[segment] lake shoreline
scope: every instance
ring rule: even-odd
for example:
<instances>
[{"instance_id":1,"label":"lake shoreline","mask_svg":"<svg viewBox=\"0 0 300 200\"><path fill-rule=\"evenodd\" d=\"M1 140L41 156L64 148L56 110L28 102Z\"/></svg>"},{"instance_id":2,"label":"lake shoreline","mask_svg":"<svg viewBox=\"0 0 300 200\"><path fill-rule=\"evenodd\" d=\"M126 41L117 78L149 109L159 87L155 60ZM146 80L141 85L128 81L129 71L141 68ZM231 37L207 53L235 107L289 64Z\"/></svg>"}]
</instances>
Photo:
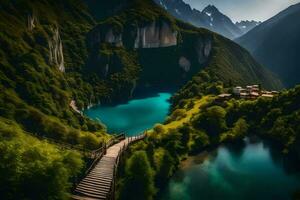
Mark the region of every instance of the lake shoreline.
<instances>
[{"instance_id":1,"label":"lake shoreline","mask_svg":"<svg viewBox=\"0 0 300 200\"><path fill-rule=\"evenodd\" d=\"M90 118L94 120L100 121L107 127L108 133L112 134L117 133L125 132L129 136L137 135L138 134L153 127L155 124L164 122L169 113L171 105L170 101L169 101L172 95L171 93L157 93L157 94L149 96L145 98L137 99L133 99L125 104L120 104L113 106L100 106L102 105L95 106L85 111L84 114Z\"/></svg>"},{"instance_id":2,"label":"lake shoreline","mask_svg":"<svg viewBox=\"0 0 300 200\"><path fill-rule=\"evenodd\" d=\"M277 149L273 146L271 141L254 135L254 136L247 137L242 141L231 143L227 143L219 145L216 145L216 147L204 150L197 154L189 156L180 163L176 171L170 179L165 187L159 191L158 199L164 200L168 200L179 199L177 198L165 198L165 193L168 189L172 183L172 181L178 179L183 181L187 179L182 179L183 171L187 171L192 170L197 166L204 165L216 156L218 156L219 149L227 149L233 152L239 152L243 149L259 144L260 150L264 151L264 150L269 152L270 156L274 156L275 154L280 152L276 151L271 151ZM285 156L281 153L282 154L277 154L277 159L280 158L277 162L281 163L284 167L284 162L286 162ZM294 188L296 189L290 195L297 191L300 186L300 176L299 177L298 187ZM296 176L300 175L300 171L298 169ZM273 162L272 158L269 162ZM260 176L268 176L263 174ZM278 169L275 166L274 169ZM255 157L252 158L255 160ZM246 144L246 146L243 145ZM295 165L295 163L292 164ZM260 155L255 155L258 156ZM287 169L282 169L285 170Z\"/></svg>"}]
</instances>

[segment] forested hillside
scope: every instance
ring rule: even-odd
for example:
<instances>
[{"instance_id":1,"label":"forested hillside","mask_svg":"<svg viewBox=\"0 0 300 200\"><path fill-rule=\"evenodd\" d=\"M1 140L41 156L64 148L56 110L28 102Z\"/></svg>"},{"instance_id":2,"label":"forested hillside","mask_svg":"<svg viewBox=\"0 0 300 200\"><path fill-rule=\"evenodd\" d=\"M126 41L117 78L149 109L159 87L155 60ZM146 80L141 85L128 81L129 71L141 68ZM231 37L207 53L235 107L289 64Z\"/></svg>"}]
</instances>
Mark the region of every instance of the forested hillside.
<instances>
[{"instance_id":1,"label":"forested hillside","mask_svg":"<svg viewBox=\"0 0 300 200\"><path fill-rule=\"evenodd\" d=\"M286 9L253 29L243 36L236 40L239 44L247 49L259 62L278 75L278 76L287 87L293 87L300 83L299 74L300 74L299 67L300 62L298 57L300 49L300 41L298 36L300 33L300 24L299 20L300 14L300 4L298 3Z\"/></svg>"},{"instance_id":2,"label":"forested hillside","mask_svg":"<svg viewBox=\"0 0 300 200\"><path fill-rule=\"evenodd\" d=\"M218 97L212 94L185 99L175 105L171 114L164 124L157 124L153 129L148 132L147 140L138 143L132 147L125 162L124 169L120 172L119 199L134 198L153 198L158 194L178 167L181 161L185 159L189 155L194 155L200 152L211 150L223 143L231 143L239 145L245 136L258 136L272 142L276 149L280 151L286 157L292 158L294 163L298 163L300 159L300 151L299 147L300 139L300 128L299 124L300 118L300 108L299 104L300 96L300 85L295 88L284 92L272 99L264 98L260 98L256 100L231 99L223 101L218 100ZM142 185L138 192L132 193L133 189L137 185ZM141 174L152 174L141 179ZM294 171L300 168L296 165ZM221 90L225 88L219 86Z\"/></svg>"},{"instance_id":3,"label":"forested hillside","mask_svg":"<svg viewBox=\"0 0 300 200\"><path fill-rule=\"evenodd\" d=\"M82 158L78 153L61 150L59 143L67 143L88 150L98 149L108 137L104 125L84 116L80 111L95 104L108 104L126 101L135 96L136 91L148 91L183 87L190 79L195 78L184 88L189 88L190 84L196 85L196 90L189 97L197 95L197 88L209 83L224 84L230 83L239 84L261 83L265 88L281 88L280 81L260 65L243 49L228 39L204 29L199 29L175 19L150 0L112 1L105 7L101 7L104 1L58 0L15 0L17 1L1 0L0 15L0 108L1 137L0 148L2 156L0 185L10 187L1 187L0 195L5 199L15 199L15 192L23 199L65 199L75 178L84 170L86 158ZM49 192L35 194L26 190L23 183L30 183L31 188L40 188L44 192L46 185ZM46 141L40 141L40 136L54 140L59 144L51 145ZM102 15L94 16L96 8L108 10ZM44 182L50 183L49 188Z\"/></svg>"}]
</instances>

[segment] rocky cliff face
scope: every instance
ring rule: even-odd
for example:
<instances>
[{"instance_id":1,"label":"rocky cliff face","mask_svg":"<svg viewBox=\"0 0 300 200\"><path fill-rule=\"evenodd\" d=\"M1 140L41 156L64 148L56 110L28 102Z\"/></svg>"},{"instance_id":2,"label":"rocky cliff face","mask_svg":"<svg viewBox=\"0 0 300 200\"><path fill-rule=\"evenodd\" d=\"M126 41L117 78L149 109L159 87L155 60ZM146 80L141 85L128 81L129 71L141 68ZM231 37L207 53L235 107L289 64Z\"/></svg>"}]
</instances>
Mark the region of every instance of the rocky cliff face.
<instances>
[{"instance_id":1,"label":"rocky cliff face","mask_svg":"<svg viewBox=\"0 0 300 200\"><path fill-rule=\"evenodd\" d=\"M134 46L136 48L153 48L164 47L173 46L177 45L177 32L172 30L172 29L169 24L163 21L161 23L156 21L155 21L151 23L151 24L144 27L138 27Z\"/></svg>"},{"instance_id":2,"label":"rocky cliff face","mask_svg":"<svg viewBox=\"0 0 300 200\"><path fill-rule=\"evenodd\" d=\"M185 71L183 72L187 72L190 71L191 63L186 57L182 56L179 58L179 62L178 62L180 67Z\"/></svg>"},{"instance_id":3,"label":"rocky cliff face","mask_svg":"<svg viewBox=\"0 0 300 200\"><path fill-rule=\"evenodd\" d=\"M63 46L59 31L60 30L56 27L51 29L51 33L49 36L48 42L49 54L49 63L52 65L56 66L61 72L65 72L64 59L63 50ZM38 24L38 18L37 16L33 14L29 14L27 17L27 27L29 31L33 31L36 27Z\"/></svg>"},{"instance_id":4,"label":"rocky cliff face","mask_svg":"<svg viewBox=\"0 0 300 200\"><path fill-rule=\"evenodd\" d=\"M204 64L207 60L211 52L212 47L212 43L210 39L206 38L198 38L196 42L195 43L195 49L197 53L198 57L198 60L199 64Z\"/></svg>"},{"instance_id":5,"label":"rocky cliff face","mask_svg":"<svg viewBox=\"0 0 300 200\"><path fill-rule=\"evenodd\" d=\"M121 32L120 34L115 34L111 28L105 35L105 39L104 41L108 43L112 44L118 47L123 46L122 36Z\"/></svg>"},{"instance_id":6,"label":"rocky cliff face","mask_svg":"<svg viewBox=\"0 0 300 200\"><path fill-rule=\"evenodd\" d=\"M151 23L143 26L139 26L128 31L131 32L126 34L122 32L117 33L113 27L105 28L100 25L93 29L89 34L89 40L88 38L89 43L92 48L99 46L99 44L104 43L108 43L113 45L117 47L123 46L124 43L129 44L125 41L134 41L131 45L131 42L128 47L131 48L154 48L174 46L177 45L177 31L172 30L172 28L167 22L163 21L154 21ZM124 38L124 35L131 37L132 38Z\"/></svg>"},{"instance_id":7,"label":"rocky cliff face","mask_svg":"<svg viewBox=\"0 0 300 200\"><path fill-rule=\"evenodd\" d=\"M27 26L30 31L31 31L36 27L37 19L35 15L33 14L29 14L28 16L28 20L27 24L28 22Z\"/></svg>"},{"instance_id":8,"label":"rocky cliff face","mask_svg":"<svg viewBox=\"0 0 300 200\"><path fill-rule=\"evenodd\" d=\"M58 68L61 72L65 72L64 59L63 50L63 46L59 32L58 28L56 27L57 28L52 28L52 34L49 39L48 41L49 51L49 60L50 64L58 67Z\"/></svg>"}]
</instances>

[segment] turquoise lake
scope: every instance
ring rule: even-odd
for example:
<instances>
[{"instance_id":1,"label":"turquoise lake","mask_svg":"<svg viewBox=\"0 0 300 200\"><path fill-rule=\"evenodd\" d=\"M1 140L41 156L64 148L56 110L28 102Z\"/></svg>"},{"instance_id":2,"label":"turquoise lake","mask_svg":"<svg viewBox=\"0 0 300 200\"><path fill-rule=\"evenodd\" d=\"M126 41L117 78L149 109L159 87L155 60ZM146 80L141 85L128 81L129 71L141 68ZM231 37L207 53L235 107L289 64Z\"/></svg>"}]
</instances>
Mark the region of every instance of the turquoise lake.
<instances>
[{"instance_id":1,"label":"turquoise lake","mask_svg":"<svg viewBox=\"0 0 300 200\"><path fill-rule=\"evenodd\" d=\"M274 152L269 145L261 141L253 143L246 139L243 145L239 147L225 146L219 147L216 151L190 158L184 162L181 168L171 179L159 199L162 200L249 200L281 200L290 199L295 190L300 190L300 182L299 171L294 169L300 163L291 163L278 152Z\"/></svg>"},{"instance_id":2,"label":"turquoise lake","mask_svg":"<svg viewBox=\"0 0 300 200\"><path fill-rule=\"evenodd\" d=\"M168 101L172 95L169 93L159 93L157 95L145 98L139 99L135 99L130 101L126 104L122 104L113 106L96 106L89 109L84 112L87 116L95 120L99 120L106 125L109 133L118 133L125 132L127 136L137 135L146 130L153 127L157 123L162 123L165 119L168 114L170 106L170 102Z\"/></svg>"}]
</instances>

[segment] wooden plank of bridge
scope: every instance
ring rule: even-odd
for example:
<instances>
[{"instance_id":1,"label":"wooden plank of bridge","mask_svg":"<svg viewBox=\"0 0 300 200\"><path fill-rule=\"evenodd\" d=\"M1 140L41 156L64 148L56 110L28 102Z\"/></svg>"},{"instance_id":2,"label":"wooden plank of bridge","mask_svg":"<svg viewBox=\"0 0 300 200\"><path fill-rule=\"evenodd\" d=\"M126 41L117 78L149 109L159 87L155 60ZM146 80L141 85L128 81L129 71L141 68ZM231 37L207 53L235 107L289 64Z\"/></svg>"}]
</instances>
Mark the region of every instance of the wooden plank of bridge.
<instances>
[{"instance_id":1,"label":"wooden plank of bridge","mask_svg":"<svg viewBox=\"0 0 300 200\"><path fill-rule=\"evenodd\" d=\"M113 184L115 165L117 164L118 158L122 150L126 149L127 146L132 142L140 139L142 137L130 137L132 138L127 138L112 146L108 148L106 153L89 173L79 184L75 190L75 194L71 197L75 200L96 200L107 199L111 191Z\"/></svg>"}]
</instances>

